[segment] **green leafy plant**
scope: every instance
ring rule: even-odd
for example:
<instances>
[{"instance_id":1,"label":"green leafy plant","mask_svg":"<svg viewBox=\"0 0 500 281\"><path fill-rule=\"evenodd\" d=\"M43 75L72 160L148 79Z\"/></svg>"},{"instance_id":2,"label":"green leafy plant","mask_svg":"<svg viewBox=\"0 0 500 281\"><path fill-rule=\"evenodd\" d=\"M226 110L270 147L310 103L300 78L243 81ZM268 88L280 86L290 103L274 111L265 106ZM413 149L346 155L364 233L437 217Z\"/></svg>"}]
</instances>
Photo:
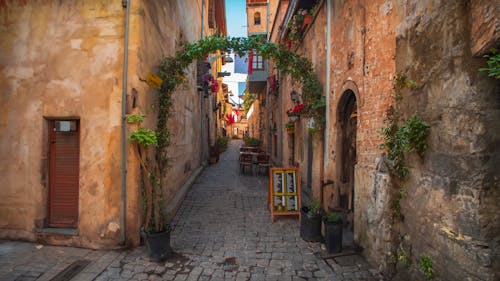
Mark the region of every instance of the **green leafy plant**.
<instances>
[{"instance_id":1,"label":"green leafy plant","mask_svg":"<svg viewBox=\"0 0 500 281\"><path fill-rule=\"evenodd\" d=\"M243 101L244 99L243 105L243 109L246 111L248 111L254 102L256 100L257 96L256 94L251 94L250 92L246 91L244 94Z\"/></svg>"},{"instance_id":2,"label":"green leafy plant","mask_svg":"<svg viewBox=\"0 0 500 281\"><path fill-rule=\"evenodd\" d=\"M147 156L148 147L157 145L158 143L157 133L150 129L146 129L141 126L145 118L145 115L132 115L127 118L127 123L138 123L139 128L131 133L128 140L136 143L142 171L142 179L143 187L142 191L144 219L143 226L144 230L149 233L159 232L168 228L168 222L167 215L164 211L165 199L162 187L161 182L158 178L159 171L156 165L149 160Z\"/></svg>"},{"instance_id":3,"label":"green leafy plant","mask_svg":"<svg viewBox=\"0 0 500 281\"><path fill-rule=\"evenodd\" d=\"M152 145L156 145L158 141L157 140L156 133L152 130L151 129L139 128L139 129L131 133L129 137L129 141L136 142L141 145L146 147Z\"/></svg>"},{"instance_id":4,"label":"green leafy plant","mask_svg":"<svg viewBox=\"0 0 500 281\"><path fill-rule=\"evenodd\" d=\"M405 152L417 151L420 157L423 157L425 150L429 147L426 139L430 132L430 125L416 117L415 115L410 118L402 125L398 126L398 118L392 106L387 113L386 121L386 127L381 130L384 141L383 147L386 149L388 160L388 166L393 174L400 178L406 178L409 172L408 167L405 166Z\"/></svg>"},{"instance_id":5,"label":"green leafy plant","mask_svg":"<svg viewBox=\"0 0 500 281\"><path fill-rule=\"evenodd\" d=\"M341 220L341 218L338 214L332 213L330 214L326 214L324 217L324 219L328 222L336 222Z\"/></svg>"},{"instance_id":6,"label":"green leafy plant","mask_svg":"<svg viewBox=\"0 0 500 281\"><path fill-rule=\"evenodd\" d=\"M429 256L423 255L425 256L421 256L420 263L420 268L427 280L429 280L433 278L433 271L432 262Z\"/></svg>"},{"instance_id":7,"label":"green leafy plant","mask_svg":"<svg viewBox=\"0 0 500 281\"><path fill-rule=\"evenodd\" d=\"M218 138L217 138L215 143L216 143L217 146L223 150L226 150L228 146L229 137L220 137Z\"/></svg>"},{"instance_id":8,"label":"green leafy plant","mask_svg":"<svg viewBox=\"0 0 500 281\"><path fill-rule=\"evenodd\" d=\"M402 221L404 220L404 216L401 211L401 200L406 197L407 193L406 189L403 187L404 188L399 189L398 193L396 197L393 201L392 208L392 215L393 219L398 219Z\"/></svg>"},{"instance_id":9,"label":"green leafy plant","mask_svg":"<svg viewBox=\"0 0 500 281\"><path fill-rule=\"evenodd\" d=\"M288 121L285 126L287 130L288 129L293 130L295 127L295 122L291 121Z\"/></svg>"},{"instance_id":10,"label":"green leafy plant","mask_svg":"<svg viewBox=\"0 0 500 281\"><path fill-rule=\"evenodd\" d=\"M320 208L320 202L318 200L314 199L311 202L309 210L309 213L315 215L315 214L319 214Z\"/></svg>"},{"instance_id":11,"label":"green leafy plant","mask_svg":"<svg viewBox=\"0 0 500 281\"><path fill-rule=\"evenodd\" d=\"M261 145L261 141L259 139L251 137L245 137L243 140L246 146L257 147Z\"/></svg>"},{"instance_id":12,"label":"green leafy plant","mask_svg":"<svg viewBox=\"0 0 500 281\"><path fill-rule=\"evenodd\" d=\"M487 63L488 67L484 68L480 68L479 71L484 72L488 72L488 77L493 77L497 79L500 79L500 52L496 49L492 49L490 54L484 55L485 58L488 58Z\"/></svg>"}]
</instances>

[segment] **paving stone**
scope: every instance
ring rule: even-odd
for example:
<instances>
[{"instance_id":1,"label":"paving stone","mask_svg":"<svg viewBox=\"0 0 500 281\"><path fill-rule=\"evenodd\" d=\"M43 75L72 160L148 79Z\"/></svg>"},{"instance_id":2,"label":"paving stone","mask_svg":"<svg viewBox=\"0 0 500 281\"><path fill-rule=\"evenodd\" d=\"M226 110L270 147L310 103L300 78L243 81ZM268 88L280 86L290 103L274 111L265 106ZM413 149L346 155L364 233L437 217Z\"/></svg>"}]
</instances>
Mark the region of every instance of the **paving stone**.
<instances>
[{"instance_id":1,"label":"paving stone","mask_svg":"<svg viewBox=\"0 0 500 281\"><path fill-rule=\"evenodd\" d=\"M188 277L188 275L186 274L179 274L175 277L174 281L185 281Z\"/></svg>"},{"instance_id":2,"label":"paving stone","mask_svg":"<svg viewBox=\"0 0 500 281\"><path fill-rule=\"evenodd\" d=\"M88 280L140 280L146 277L150 280L244 280L331 280L340 281L350 278L354 279L383 280L376 269L371 268L362 256L358 255L321 259L323 244L302 241L299 234L299 221L291 219L284 220L278 219L271 224L267 203L267 177L262 176L240 175L238 167L239 147L242 141L231 141L227 151L221 154L219 162L206 168L192 186L172 221L171 246L177 254L162 263L150 262L145 247L120 251L98 251L78 248L50 246L45 245L39 250L34 249L38 244L14 241L0 242L0 251L5 247L15 247L16 251L3 255L0 264L0 280L15 280L21 277L26 279L39 277L41 281L48 281L59 272L75 261L85 259L92 261L81 273L85 273ZM232 264L224 266L228 258L235 258Z\"/></svg>"}]
</instances>

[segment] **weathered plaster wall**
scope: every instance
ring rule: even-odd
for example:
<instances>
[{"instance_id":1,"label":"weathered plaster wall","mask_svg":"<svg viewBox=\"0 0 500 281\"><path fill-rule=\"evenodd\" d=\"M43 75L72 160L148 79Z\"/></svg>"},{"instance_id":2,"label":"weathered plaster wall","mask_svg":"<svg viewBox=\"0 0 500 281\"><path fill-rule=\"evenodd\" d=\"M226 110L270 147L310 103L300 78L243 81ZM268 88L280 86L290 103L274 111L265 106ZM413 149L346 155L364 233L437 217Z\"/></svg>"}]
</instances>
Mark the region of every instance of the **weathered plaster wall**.
<instances>
[{"instance_id":1,"label":"weathered plaster wall","mask_svg":"<svg viewBox=\"0 0 500 281\"><path fill-rule=\"evenodd\" d=\"M415 114L430 124L429 148L423 160L414 155L409 155L410 178L405 184L408 194L401 207L405 218L400 232L416 261L423 255L431 257L436 280L500 280L499 248L500 238L500 187L498 168L500 164L500 128L499 124L500 116L499 82L477 70L485 65L485 59L472 57L471 46L475 46L477 36L474 32L477 18L488 18L488 13L481 16L471 10L471 5L466 1L441 2L437 1L410 1L400 7L404 16L397 29L397 71L405 74L419 85L417 89L405 91L399 108L405 118ZM413 267L409 273L414 280L424 279ZM482 42L489 41L495 34L484 32ZM493 40L497 46L500 42Z\"/></svg>"},{"instance_id":2,"label":"weathered plaster wall","mask_svg":"<svg viewBox=\"0 0 500 281\"><path fill-rule=\"evenodd\" d=\"M131 59L129 70L130 85L128 89L128 94L136 97L136 110L148 116L144 126L152 128L156 127L157 110L156 103L158 92L142 81L148 72L156 73L158 69L158 64L163 57L173 55L179 48L179 44L183 41L192 42L201 38L201 9L200 1L194 0L190 1L170 1L163 3L152 1L141 1L138 12L132 19L130 39L131 43L129 55ZM168 125L173 135L169 155L172 164L166 177L164 190L169 204L181 187L200 166L201 118L200 99L201 97L196 88L196 69L193 63L186 71L186 82L173 95L174 112L169 121ZM140 208L128 214L131 224L128 228L130 232L129 240L133 245L139 242L138 231L140 224ZM130 184L135 181L138 186L134 191L135 196L139 196L140 184L137 179L132 178ZM130 169L139 170L139 163L130 161ZM132 193L129 200L134 199L134 193ZM135 155L131 155L132 160Z\"/></svg>"},{"instance_id":3,"label":"weathered plaster wall","mask_svg":"<svg viewBox=\"0 0 500 281\"><path fill-rule=\"evenodd\" d=\"M48 130L46 118L79 117L81 126L80 141L80 186L78 236L60 237L44 234L37 237L53 243L97 248L118 246L120 241L121 213L121 154L120 150L121 132L121 104L125 10L118 1L87 1L83 3L53 3L5 4L0 7L0 87L2 91L0 98L1 113L0 118L0 164L1 190L4 195L0 203L0 236L35 240L34 227L42 228L47 214L48 186ZM157 113L154 104L157 92L142 82L148 72L156 72L161 57L173 54L180 41L195 41L201 37L201 0L188 1L171 1L162 4L149 1L132 1L130 16L129 55L127 98L128 102L127 113L141 113L147 116L144 126L155 128ZM174 96L175 112L169 124L174 134L170 155L174 164L167 177L166 194L170 200L200 165L200 98L195 87L196 73L192 66L188 71L186 85L178 90ZM133 146L127 143L127 244L136 246L139 242L140 210L140 174L137 156ZM205 25L205 35L209 28Z\"/></svg>"},{"instance_id":4,"label":"weathered plaster wall","mask_svg":"<svg viewBox=\"0 0 500 281\"><path fill-rule=\"evenodd\" d=\"M46 118L79 117L81 126L80 141L80 179L78 236L73 239L72 244L87 247L115 246L119 242L120 204L120 176L121 76L123 51L124 18L125 10L116 1L88 1L76 3L27 2L12 4L4 1L0 7L0 87L2 91L0 98L1 111L0 124L0 171L2 199L0 205L0 236L6 237L34 240L34 227L43 227L47 213L48 183L48 124Z\"/></svg>"}]
</instances>

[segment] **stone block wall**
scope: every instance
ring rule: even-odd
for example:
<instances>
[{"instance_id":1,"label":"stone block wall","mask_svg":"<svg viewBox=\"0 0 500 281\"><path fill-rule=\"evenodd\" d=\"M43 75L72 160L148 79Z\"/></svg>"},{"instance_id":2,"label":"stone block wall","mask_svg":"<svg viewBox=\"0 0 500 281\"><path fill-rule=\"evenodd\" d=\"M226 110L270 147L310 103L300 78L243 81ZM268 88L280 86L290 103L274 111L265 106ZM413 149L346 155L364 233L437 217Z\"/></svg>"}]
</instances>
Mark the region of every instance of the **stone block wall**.
<instances>
[{"instance_id":1,"label":"stone block wall","mask_svg":"<svg viewBox=\"0 0 500 281\"><path fill-rule=\"evenodd\" d=\"M404 119L415 114L430 125L429 147L423 160L412 154L406 156L411 175L405 185L408 193L407 198L403 200L402 211L405 217L400 226L400 235L415 261L415 267L408 270L414 280L424 280L418 269L420 256L430 256L437 280L498 280L500 276L499 250L500 232L500 191L499 187L500 141L500 100L498 95L500 88L498 81L477 70L485 66L486 59L474 57L470 46L477 46L478 40L500 44L496 33L483 33L484 38L478 39L476 19L489 17L478 17L469 1L440 2L436 1L408 1L400 6L402 18L397 27L397 41L396 68L399 73L404 73L418 85L415 90L405 89L398 107Z\"/></svg>"}]
</instances>

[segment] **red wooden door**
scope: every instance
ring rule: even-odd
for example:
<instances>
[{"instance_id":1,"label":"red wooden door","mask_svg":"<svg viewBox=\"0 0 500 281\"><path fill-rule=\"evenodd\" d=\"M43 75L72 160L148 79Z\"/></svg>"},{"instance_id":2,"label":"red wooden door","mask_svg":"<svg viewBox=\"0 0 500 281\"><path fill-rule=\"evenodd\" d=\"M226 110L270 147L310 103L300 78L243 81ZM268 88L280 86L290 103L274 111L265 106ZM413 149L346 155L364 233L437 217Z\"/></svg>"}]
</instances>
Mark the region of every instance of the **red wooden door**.
<instances>
[{"instance_id":1,"label":"red wooden door","mask_svg":"<svg viewBox=\"0 0 500 281\"><path fill-rule=\"evenodd\" d=\"M48 223L50 227L77 227L78 217L79 177L79 120L50 120L50 144L49 190L49 198Z\"/></svg>"}]
</instances>

